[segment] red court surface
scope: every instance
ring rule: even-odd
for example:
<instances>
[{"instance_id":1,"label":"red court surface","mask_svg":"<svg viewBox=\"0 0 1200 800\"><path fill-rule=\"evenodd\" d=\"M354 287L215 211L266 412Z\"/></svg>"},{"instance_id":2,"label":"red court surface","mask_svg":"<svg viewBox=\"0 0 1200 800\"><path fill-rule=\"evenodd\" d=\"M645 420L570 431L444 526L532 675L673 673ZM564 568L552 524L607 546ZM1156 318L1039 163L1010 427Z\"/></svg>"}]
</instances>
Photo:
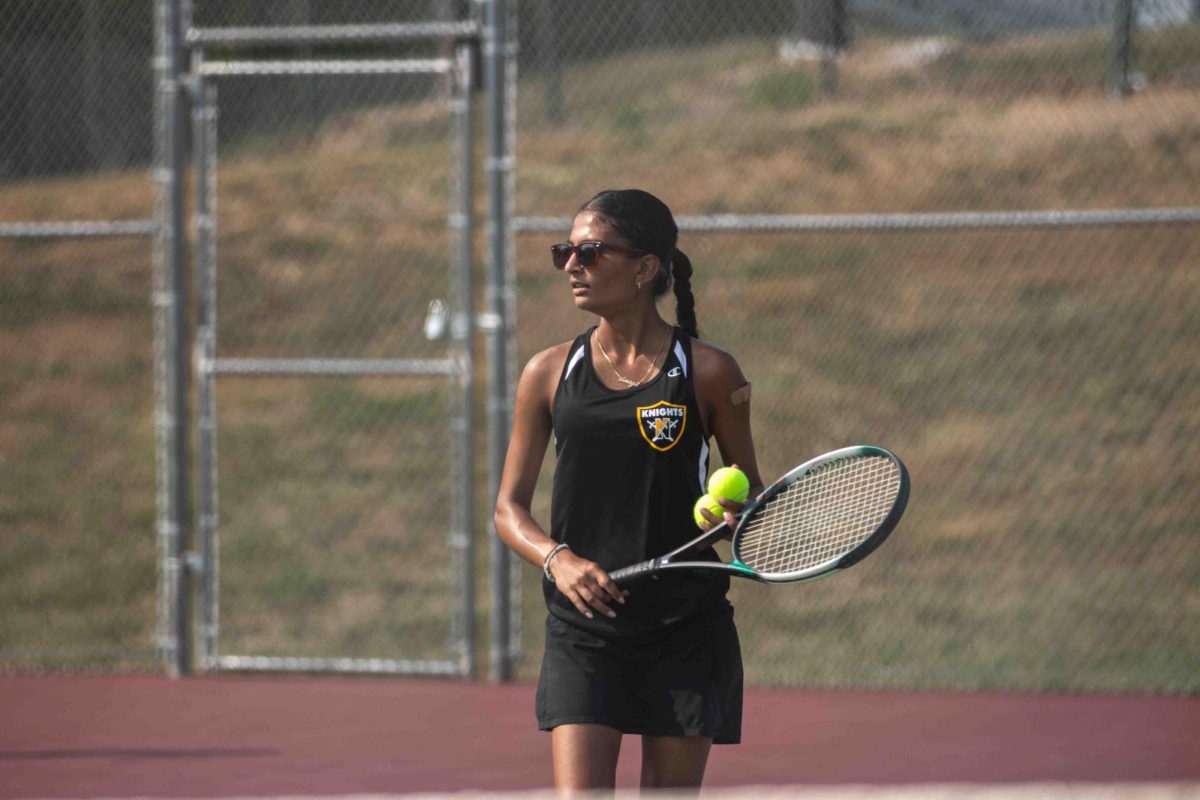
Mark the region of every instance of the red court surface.
<instances>
[{"instance_id":1,"label":"red court surface","mask_svg":"<svg viewBox=\"0 0 1200 800\"><path fill-rule=\"evenodd\" d=\"M226 676L170 680L164 677L0 677L0 798L304 796L546 788L549 784L549 736L535 730L532 686L403 679ZM707 786L778 785L1070 782L1200 782L1200 698L1101 697L875 692L752 690L747 693L743 745L713 748ZM619 777L621 787L637 785L638 740L628 737Z\"/></svg>"}]
</instances>

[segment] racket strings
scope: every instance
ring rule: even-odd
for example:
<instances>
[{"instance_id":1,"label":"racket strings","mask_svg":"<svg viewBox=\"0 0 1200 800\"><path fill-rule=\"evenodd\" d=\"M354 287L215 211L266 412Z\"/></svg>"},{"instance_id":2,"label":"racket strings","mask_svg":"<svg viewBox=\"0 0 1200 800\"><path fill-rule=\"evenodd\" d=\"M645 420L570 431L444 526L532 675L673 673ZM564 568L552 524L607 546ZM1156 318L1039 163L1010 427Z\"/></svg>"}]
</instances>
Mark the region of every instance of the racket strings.
<instances>
[{"instance_id":1,"label":"racket strings","mask_svg":"<svg viewBox=\"0 0 1200 800\"><path fill-rule=\"evenodd\" d=\"M822 564L846 554L869 538L879 527L892 509L900 487L900 469L885 456L867 455L840 459L812 470L766 503L764 508L739 532L736 555L745 564L761 574L781 574L797 572Z\"/></svg>"}]
</instances>

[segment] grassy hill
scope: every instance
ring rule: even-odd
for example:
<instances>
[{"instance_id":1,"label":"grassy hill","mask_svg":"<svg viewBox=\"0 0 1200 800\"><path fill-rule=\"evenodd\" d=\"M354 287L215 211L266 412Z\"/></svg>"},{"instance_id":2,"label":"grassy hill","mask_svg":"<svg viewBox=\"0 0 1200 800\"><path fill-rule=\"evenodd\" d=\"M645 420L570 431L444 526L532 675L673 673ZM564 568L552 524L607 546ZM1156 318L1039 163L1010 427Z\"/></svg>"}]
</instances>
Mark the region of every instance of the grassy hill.
<instances>
[{"instance_id":1,"label":"grassy hill","mask_svg":"<svg viewBox=\"0 0 1200 800\"><path fill-rule=\"evenodd\" d=\"M1195 691L1200 618L1196 436L1200 409L1200 231L1193 226L1104 230L790 235L685 234L681 246L694 260L701 331L736 355L755 385L754 427L766 475L831 447L867 440L892 446L909 463L915 486L907 520L883 552L850 574L808 587L735 589L751 680L763 683ZM565 216L603 186L640 185L662 195L679 214L982 210L1196 205L1200 173L1200 102L1189 79L1200 44L1195 26L1151 33L1139 40L1148 89L1120 102L1103 93L1103 42L1078 32L945 47L927 61L902 40L862 40L842 65L839 95L822 97L811 66L780 62L773 41L739 40L701 49L628 53L565 72L566 119L546 120L539 78L521 82L516 206L521 214ZM150 245L142 241L1 243L0 265L0 661L12 667L153 667L155 545ZM435 381L224 379L219 388L224 651L433 657L445 650L446 553L444 389ZM218 181L221 356L436 356L442 347L420 335L428 299L445 295L447 150L443 112L432 103L372 109L328 123L310 137L282 137L223 148ZM0 219L148 217L150 184L141 172L6 186L0 196ZM526 235L517 242L518 348L521 359L584 328L543 252L556 236ZM537 653L540 601L532 570L525 570L524 651Z\"/></svg>"}]
</instances>

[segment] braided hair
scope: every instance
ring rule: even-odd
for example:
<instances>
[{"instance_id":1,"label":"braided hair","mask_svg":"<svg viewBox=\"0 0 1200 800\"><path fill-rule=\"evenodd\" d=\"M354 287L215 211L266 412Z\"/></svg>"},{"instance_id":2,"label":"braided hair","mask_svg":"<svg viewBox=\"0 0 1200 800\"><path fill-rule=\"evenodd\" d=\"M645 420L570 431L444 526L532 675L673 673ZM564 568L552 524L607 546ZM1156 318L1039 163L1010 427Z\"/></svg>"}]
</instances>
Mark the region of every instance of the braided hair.
<instances>
[{"instance_id":1,"label":"braided hair","mask_svg":"<svg viewBox=\"0 0 1200 800\"><path fill-rule=\"evenodd\" d=\"M654 195L638 189L603 190L584 204L580 211L589 211L601 217L634 248L658 256L662 267L657 274L652 290L654 298L662 297L673 285L676 301L676 317L679 327L691 337L699 338L691 280L693 268L689 258L677 247L678 229L670 209Z\"/></svg>"}]
</instances>

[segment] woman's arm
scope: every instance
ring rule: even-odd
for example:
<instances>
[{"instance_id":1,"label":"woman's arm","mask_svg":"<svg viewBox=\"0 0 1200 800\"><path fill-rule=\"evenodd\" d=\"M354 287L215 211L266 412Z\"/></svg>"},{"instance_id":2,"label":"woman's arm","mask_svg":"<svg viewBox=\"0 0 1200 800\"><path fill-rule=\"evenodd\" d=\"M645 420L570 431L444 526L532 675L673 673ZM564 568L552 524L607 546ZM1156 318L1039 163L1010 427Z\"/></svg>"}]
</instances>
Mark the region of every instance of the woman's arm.
<instances>
[{"instance_id":1,"label":"woman's arm","mask_svg":"<svg viewBox=\"0 0 1200 800\"><path fill-rule=\"evenodd\" d=\"M724 464L738 466L747 476L750 483L749 497L756 497L764 488L759 471L750 423L750 400L747 380L733 356L705 342L693 339L693 352L696 370L694 385L707 432L715 438ZM720 502L728 511L737 512L745 504L724 500ZM720 521L705 511L705 515L714 523Z\"/></svg>"},{"instance_id":2,"label":"woman's arm","mask_svg":"<svg viewBox=\"0 0 1200 800\"><path fill-rule=\"evenodd\" d=\"M522 558L541 569L546 557L557 546L532 516L531 506L543 460L552 432L551 409L556 381L570 343L541 352L529 360L522 374L517 388L512 434L500 483L494 517L497 534L505 544ZM550 569L558 589L587 617L593 617L593 608L611 617L615 615L608 602L622 602L627 593L617 587L599 566L566 550L560 550L551 561Z\"/></svg>"},{"instance_id":3,"label":"woman's arm","mask_svg":"<svg viewBox=\"0 0 1200 800\"><path fill-rule=\"evenodd\" d=\"M556 347L532 357L522 372L517 388L512 431L498 493L494 516L497 534L506 545L522 558L540 568L546 556L556 545L531 516L531 507L534 493L551 432L550 399L546 390Z\"/></svg>"}]
</instances>

